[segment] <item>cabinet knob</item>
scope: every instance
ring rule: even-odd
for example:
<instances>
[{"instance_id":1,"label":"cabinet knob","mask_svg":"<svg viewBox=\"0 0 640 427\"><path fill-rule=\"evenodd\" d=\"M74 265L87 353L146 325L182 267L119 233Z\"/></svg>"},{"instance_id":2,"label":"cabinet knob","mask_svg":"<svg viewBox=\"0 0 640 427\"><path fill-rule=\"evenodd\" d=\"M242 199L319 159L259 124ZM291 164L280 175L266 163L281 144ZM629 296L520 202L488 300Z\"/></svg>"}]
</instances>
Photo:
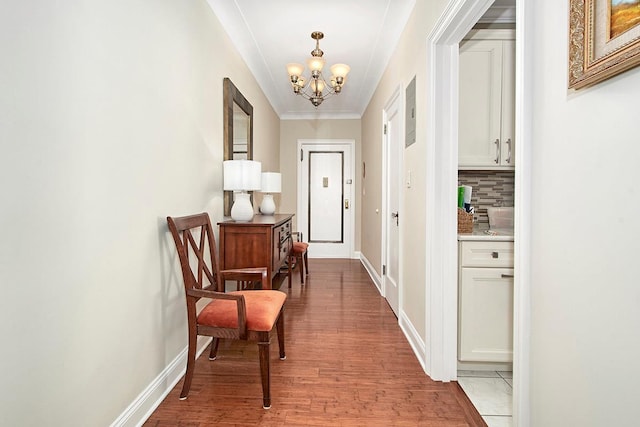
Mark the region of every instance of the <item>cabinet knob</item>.
<instances>
[{"instance_id":1,"label":"cabinet knob","mask_svg":"<svg viewBox=\"0 0 640 427\"><path fill-rule=\"evenodd\" d=\"M496 259L499 258L499 252L494 251L493 253L492 251L492 258Z\"/></svg>"}]
</instances>

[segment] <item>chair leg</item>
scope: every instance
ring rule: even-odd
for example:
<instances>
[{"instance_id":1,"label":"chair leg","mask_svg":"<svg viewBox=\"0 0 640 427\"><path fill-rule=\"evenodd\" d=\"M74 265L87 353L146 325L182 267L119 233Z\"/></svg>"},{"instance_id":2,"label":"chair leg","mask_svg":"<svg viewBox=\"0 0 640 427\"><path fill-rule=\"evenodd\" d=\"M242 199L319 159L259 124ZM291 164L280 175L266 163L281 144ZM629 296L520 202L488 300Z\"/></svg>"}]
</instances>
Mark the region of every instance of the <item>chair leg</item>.
<instances>
[{"instance_id":1,"label":"chair leg","mask_svg":"<svg viewBox=\"0 0 640 427\"><path fill-rule=\"evenodd\" d=\"M219 338L214 337L211 344L209 359L210 361L216 360L218 348L220 340Z\"/></svg>"},{"instance_id":2,"label":"chair leg","mask_svg":"<svg viewBox=\"0 0 640 427\"><path fill-rule=\"evenodd\" d=\"M297 255L297 264L299 265L300 269L300 273L301 283L304 284L304 268L302 259L302 255Z\"/></svg>"},{"instance_id":3,"label":"chair leg","mask_svg":"<svg viewBox=\"0 0 640 427\"><path fill-rule=\"evenodd\" d=\"M284 306L280 312L279 316L276 323L277 334L279 347L279 356L281 360L286 360L285 347L285 333L284 310Z\"/></svg>"},{"instance_id":4,"label":"chair leg","mask_svg":"<svg viewBox=\"0 0 640 427\"><path fill-rule=\"evenodd\" d=\"M306 275L309 275L308 260L308 252L305 252L303 256L304 258L304 262L306 273Z\"/></svg>"},{"instance_id":5,"label":"chair leg","mask_svg":"<svg viewBox=\"0 0 640 427\"><path fill-rule=\"evenodd\" d=\"M288 287L291 288L292 286L292 263L293 257L290 255L288 255L288 261L287 259L288 269Z\"/></svg>"},{"instance_id":6,"label":"chair leg","mask_svg":"<svg viewBox=\"0 0 640 427\"><path fill-rule=\"evenodd\" d=\"M190 327L188 345L187 366L182 390L180 396L180 400L184 400L187 398L190 388L193 376L195 365L196 359L197 335Z\"/></svg>"},{"instance_id":7,"label":"chair leg","mask_svg":"<svg viewBox=\"0 0 640 427\"><path fill-rule=\"evenodd\" d=\"M269 332L264 332L262 338L258 343L259 351L260 366L263 395L263 409L270 409L271 405L270 388L270 364L269 355L270 343Z\"/></svg>"}]
</instances>

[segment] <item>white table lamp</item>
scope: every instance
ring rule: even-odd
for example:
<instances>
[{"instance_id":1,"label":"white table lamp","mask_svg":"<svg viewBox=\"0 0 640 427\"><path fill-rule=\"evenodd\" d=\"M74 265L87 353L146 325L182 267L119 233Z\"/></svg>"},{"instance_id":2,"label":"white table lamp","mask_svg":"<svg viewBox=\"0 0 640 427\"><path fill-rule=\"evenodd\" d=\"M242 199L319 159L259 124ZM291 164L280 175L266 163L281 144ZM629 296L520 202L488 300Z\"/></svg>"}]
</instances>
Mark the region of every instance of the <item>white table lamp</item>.
<instances>
[{"instance_id":1,"label":"white table lamp","mask_svg":"<svg viewBox=\"0 0 640 427\"><path fill-rule=\"evenodd\" d=\"M263 172L261 178L261 192L265 193L260 207L260 212L265 215L274 215L276 208L272 193L281 193L281 174L276 172Z\"/></svg>"},{"instance_id":2,"label":"white table lamp","mask_svg":"<svg viewBox=\"0 0 640 427\"><path fill-rule=\"evenodd\" d=\"M261 190L261 163L256 161L246 160L228 160L223 162L223 167L224 191L234 191L231 213L231 217L236 221L243 222L249 221L253 218L254 210L250 200L250 196L247 191Z\"/></svg>"}]
</instances>

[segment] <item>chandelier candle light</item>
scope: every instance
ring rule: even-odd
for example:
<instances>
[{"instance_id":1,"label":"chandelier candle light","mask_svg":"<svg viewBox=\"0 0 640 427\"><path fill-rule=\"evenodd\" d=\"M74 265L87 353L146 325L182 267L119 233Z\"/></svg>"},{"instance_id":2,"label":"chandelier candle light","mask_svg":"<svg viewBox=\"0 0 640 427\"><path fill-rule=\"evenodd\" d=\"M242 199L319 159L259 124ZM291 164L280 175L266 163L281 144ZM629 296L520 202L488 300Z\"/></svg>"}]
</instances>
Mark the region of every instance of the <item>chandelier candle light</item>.
<instances>
[{"instance_id":1,"label":"chandelier candle light","mask_svg":"<svg viewBox=\"0 0 640 427\"><path fill-rule=\"evenodd\" d=\"M294 93L300 95L304 98L310 100L315 107L319 106L326 98L332 95L340 93L346 81L346 77L351 68L345 64L336 64L330 67L332 74L328 84L321 73L325 63L323 56L323 52L319 47L319 40L323 38L324 34L318 31L314 31L311 35L312 39L316 40L316 47L311 53L312 56L307 60L307 65L311 72L310 82L305 89L306 80L302 75L304 71L304 65L296 63L291 63L287 64L287 69L293 89Z\"/></svg>"}]
</instances>

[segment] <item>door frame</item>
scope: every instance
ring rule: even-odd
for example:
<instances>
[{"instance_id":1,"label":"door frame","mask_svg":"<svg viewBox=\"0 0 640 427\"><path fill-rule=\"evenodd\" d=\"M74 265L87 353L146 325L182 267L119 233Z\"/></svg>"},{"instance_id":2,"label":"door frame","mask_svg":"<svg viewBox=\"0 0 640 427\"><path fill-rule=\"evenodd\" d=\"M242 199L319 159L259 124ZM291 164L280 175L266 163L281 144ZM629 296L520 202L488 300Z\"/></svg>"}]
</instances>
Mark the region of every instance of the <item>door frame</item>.
<instances>
[{"instance_id":1,"label":"door frame","mask_svg":"<svg viewBox=\"0 0 640 427\"><path fill-rule=\"evenodd\" d=\"M456 205L458 130L458 44L494 1L492 0L451 0L427 38L426 139L426 260L426 296L428 343L425 349L425 369L433 379L447 381L457 379L457 279L458 275ZM516 151L515 202L514 307L513 418L515 426L524 427L530 426L530 307L530 254L531 194L532 88L532 43L531 2L516 0L516 97L515 116L518 147Z\"/></svg>"},{"instance_id":2,"label":"door frame","mask_svg":"<svg viewBox=\"0 0 640 427\"><path fill-rule=\"evenodd\" d=\"M350 226L348 232L345 230L345 238L348 251L348 258L356 258L354 253L355 237L355 209L356 211L355 188L356 184L355 179L355 140L351 139L298 139L297 144L297 181L299 184L297 187L297 214L296 229L301 231L301 223L306 220L300 214L304 211L302 191L306 191L300 184L302 181L302 161L300 161L300 154L303 148L309 146L315 146L348 145L350 148L350 163L352 184L348 185L343 182L344 197L349 199L350 205L348 211Z\"/></svg>"},{"instance_id":3,"label":"door frame","mask_svg":"<svg viewBox=\"0 0 640 427\"><path fill-rule=\"evenodd\" d=\"M399 85L395 90L383 107L382 116L382 180L383 184L382 193L382 200L381 243L381 255L382 265L388 265L388 234L386 224L386 220L390 213L388 207L388 194L387 190L389 175L389 160L388 151L390 148L388 142L388 138L384 131L384 127L388 120L388 112L394 102L398 102L398 113L400 120L400 135L404 135L404 122L402 119L404 116L402 85ZM400 322L402 310L402 297L403 269L402 265L403 253L403 226L404 222L401 217L398 233L398 252L399 263L398 268L398 281L397 285L398 291L398 310L397 317ZM381 274L383 295L386 299L387 293L387 274ZM400 148L400 167L399 174L403 174L404 156L404 147ZM404 204L404 191L399 187L399 208L401 209ZM402 183L402 178L398 181Z\"/></svg>"}]
</instances>

